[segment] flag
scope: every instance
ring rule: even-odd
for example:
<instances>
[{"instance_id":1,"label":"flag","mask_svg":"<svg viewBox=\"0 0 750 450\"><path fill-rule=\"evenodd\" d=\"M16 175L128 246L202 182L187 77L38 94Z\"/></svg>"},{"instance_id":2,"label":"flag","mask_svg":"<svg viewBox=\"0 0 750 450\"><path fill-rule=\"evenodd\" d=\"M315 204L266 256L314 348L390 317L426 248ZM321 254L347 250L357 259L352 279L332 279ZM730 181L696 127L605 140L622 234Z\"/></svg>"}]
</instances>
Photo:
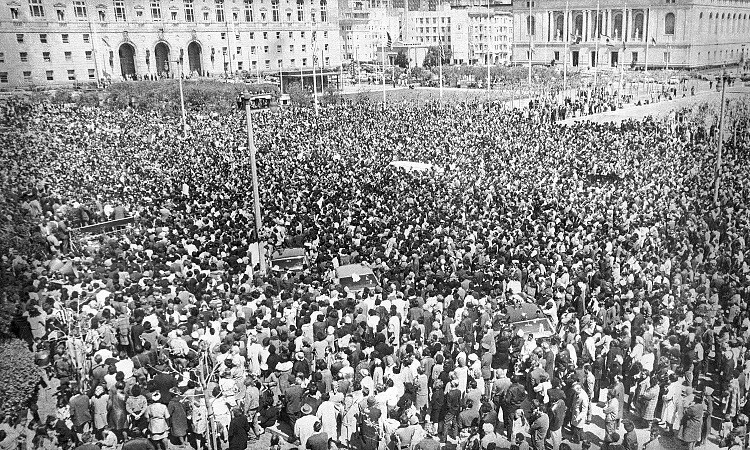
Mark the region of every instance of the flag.
<instances>
[{"instance_id":1,"label":"flag","mask_svg":"<svg viewBox=\"0 0 750 450\"><path fill-rule=\"evenodd\" d=\"M573 33L571 33L570 36L574 40L574 44L580 44L581 40L581 36L577 34Z\"/></svg>"},{"instance_id":2,"label":"flag","mask_svg":"<svg viewBox=\"0 0 750 450\"><path fill-rule=\"evenodd\" d=\"M534 42L530 41L529 44L530 52L533 53L535 52L535 47Z\"/></svg>"},{"instance_id":3,"label":"flag","mask_svg":"<svg viewBox=\"0 0 750 450\"><path fill-rule=\"evenodd\" d=\"M651 41L651 43L652 45L656 45L656 42L654 38L652 36Z\"/></svg>"},{"instance_id":4,"label":"flag","mask_svg":"<svg viewBox=\"0 0 750 450\"><path fill-rule=\"evenodd\" d=\"M102 41L104 42L106 46L111 48L111 47L107 40L103 37L102 36Z\"/></svg>"},{"instance_id":5,"label":"flag","mask_svg":"<svg viewBox=\"0 0 750 450\"><path fill-rule=\"evenodd\" d=\"M393 48L392 47L392 40L390 35L391 34L387 32L387 42L386 47L389 49Z\"/></svg>"},{"instance_id":6,"label":"flag","mask_svg":"<svg viewBox=\"0 0 750 450\"><path fill-rule=\"evenodd\" d=\"M602 38L604 38L604 43L605 43L607 47L612 47L613 45L609 36L603 34L599 36Z\"/></svg>"}]
</instances>

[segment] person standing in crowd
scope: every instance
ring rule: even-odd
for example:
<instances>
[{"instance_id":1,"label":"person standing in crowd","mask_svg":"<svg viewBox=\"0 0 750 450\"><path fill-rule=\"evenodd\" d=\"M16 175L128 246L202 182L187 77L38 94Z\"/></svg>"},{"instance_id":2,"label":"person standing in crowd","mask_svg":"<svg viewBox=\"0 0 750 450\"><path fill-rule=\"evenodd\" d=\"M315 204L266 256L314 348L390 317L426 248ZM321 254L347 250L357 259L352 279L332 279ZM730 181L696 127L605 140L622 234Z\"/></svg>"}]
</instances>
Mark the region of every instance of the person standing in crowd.
<instances>
[{"instance_id":1,"label":"person standing in crowd","mask_svg":"<svg viewBox=\"0 0 750 450\"><path fill-rule=\"evenodd\" d=\"M151 394L151 402L146 409L145 416L148 421L148 425L149 439L157 450L167 450L167 441L169 433L169 420L170 416L167 406L160 402L161 396L160 391L156 391Z\"/></svg>"},{"instance_id":2,"label":"person standing in crowd","mask_svg":"<svg viewBox=\"0 0 750 450\"><path fill-rule=\"evenodd\" d=\"M693 450L698 442L700 442L702 437L702 432L704 412L704 406L703 402L698 402L692 392L692 388L689 387L685 389L687 394L684 400L684 410L681 424L678 435L679 439L687 444L688 450Z\"/></svg>"},{"instance_id":3,"label":"person standing in crowd","mask_svg":"<svg viewBox=\"0 0 750 450\"><path fill-rule=\"evenodd\" d=\"M542 403L538 400L534 400L532 403L532 410L530 419L531 447L535 450L544 450L550 423L548 414L542 410Z\"/></svg>"},{"instance_id":4,"label":"person standing in crowd","mask_svg":"<svg viewBox=\"0 0 750 450\"><path fill-rule=\"evenodd\" d=\"M234 408L232 411L232 418L228 430L229 442L228 450L246 450L249 441L248 434L252 429L252 428L243 411L239 408Z\"/></svg>"}]
</instances>

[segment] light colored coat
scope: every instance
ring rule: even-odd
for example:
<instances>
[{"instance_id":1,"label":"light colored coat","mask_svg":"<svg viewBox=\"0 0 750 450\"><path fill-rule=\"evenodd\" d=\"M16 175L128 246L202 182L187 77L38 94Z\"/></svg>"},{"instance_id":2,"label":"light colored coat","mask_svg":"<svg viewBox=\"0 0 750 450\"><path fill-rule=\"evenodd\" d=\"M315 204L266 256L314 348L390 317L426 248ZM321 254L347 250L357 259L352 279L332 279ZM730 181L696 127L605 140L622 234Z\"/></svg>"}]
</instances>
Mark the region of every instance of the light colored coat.
<instances>
[{"instance_id":1,"label":"light colored coat","mask_svg":"<svg viewBox=\"0 0 750 450\"><path fill-rule=\"evenodd\" d=\"M589 406L589 398L585 391L581 390L580 392L576 394L576 396L571 423L574 427L582 428L587 418L587 414Z\"/></svg>"}]
</instances>

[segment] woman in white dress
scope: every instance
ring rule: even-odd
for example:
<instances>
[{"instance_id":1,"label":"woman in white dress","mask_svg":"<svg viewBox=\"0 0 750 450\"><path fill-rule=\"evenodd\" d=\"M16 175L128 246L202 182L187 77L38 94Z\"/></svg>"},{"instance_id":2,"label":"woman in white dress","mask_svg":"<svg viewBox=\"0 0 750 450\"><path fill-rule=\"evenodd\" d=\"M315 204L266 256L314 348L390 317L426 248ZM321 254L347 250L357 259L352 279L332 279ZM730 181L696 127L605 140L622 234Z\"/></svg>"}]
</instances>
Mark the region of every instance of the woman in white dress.
<instances>
[{"instance_id":1,"label":"woman in white dress","mask_svg":"<svg viewBox=\"0 0 750 450\"><path fill-rule=\"evenodd\" d=\"M677 402L681 400L682 396L682 387L678 377L674 374L671 374L669 378L670 383L668 386L666 391L663 396L663 404L661 414L661 420L666 423L667 428L669 433L673 432L676 417L677 407Z\"/></svg>"}]
</instances>

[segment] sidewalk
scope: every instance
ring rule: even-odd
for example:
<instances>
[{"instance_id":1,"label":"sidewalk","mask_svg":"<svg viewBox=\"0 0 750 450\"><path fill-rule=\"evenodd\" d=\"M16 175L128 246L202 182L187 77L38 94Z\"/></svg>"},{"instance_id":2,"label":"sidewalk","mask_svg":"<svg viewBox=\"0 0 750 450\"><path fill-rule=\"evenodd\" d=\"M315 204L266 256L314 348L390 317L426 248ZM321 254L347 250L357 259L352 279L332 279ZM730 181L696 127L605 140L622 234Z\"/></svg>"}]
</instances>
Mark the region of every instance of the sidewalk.
<instances>
[{"instance_id":1,"label":"sidewalk","mask_svg":"<svg viewBox=\"0 0 750 450\"><path fill-rule=\"evenodd\" d=\"M589 115L570 118L557 122L560 124L572 124L577 122L586 121L597 123L613 122L618 123L624 120L632 119L640 120L648 116L652 116L656 118L663 118L670 114L673 110L704 102L715 103L719 103L721 95L720 92L713 91L702 91L693 96L680 97L673 100L669 100L638 106L630 104L621 109ZM730 99L750 95L750 88L742 86L735 86L726 89L725 98Z\"/></svg>"}]
</instances>

